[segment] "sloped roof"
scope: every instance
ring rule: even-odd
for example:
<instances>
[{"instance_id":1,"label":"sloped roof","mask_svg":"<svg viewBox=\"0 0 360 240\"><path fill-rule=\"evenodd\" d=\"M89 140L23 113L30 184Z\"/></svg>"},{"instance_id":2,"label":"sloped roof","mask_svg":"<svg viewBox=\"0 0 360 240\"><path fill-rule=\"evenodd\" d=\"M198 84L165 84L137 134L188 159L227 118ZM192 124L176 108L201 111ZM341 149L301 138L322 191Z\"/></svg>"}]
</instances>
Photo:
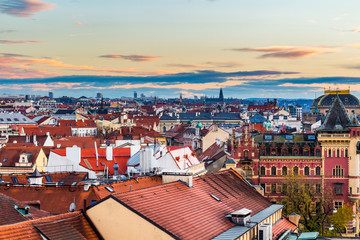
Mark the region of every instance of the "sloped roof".
<instances>
[{"instance_id":1,"label":"sloped roof","mask_svg":"<svg viewBox=\"0 0 360 240\"><path fill-rule=\"evenodd\" d=\"M249 118L251 123L262 123L266 121L266 118L261 115L257 113L258 114L256 114L253 116Z\"/></svg>"},{"instance_id":2,"label":"sloped roof","mask_svg":"<svg viewBox=\"0 0 360 240\"><path fill-rule=\"evenodd\" d=\"M296 225L295 225L288 220L284 217L282 217L272 228L273 239L277 239L284 233L288 230L291 229L293 231L297 228Z\"/></svg>"},{"instance_id":3,"label":"sloped roof","mask_svg":"<svg viewBox=\"0 0 360 240\"><path fill-rule=\"evenodd\" d=\"M215 160L218 158L214 159L215 156L219 157L219 156L217 156L220 151L224 152L225 155L224 148L225 143L220 141L220 144L218 144L215 142L208 148L198 157L199 161L204 161ZM222 156L224 155L221 155L220 157Z\"/></svg>"},{"instance_id":4,"label":"sloped roof","mask_svg":"<svg viewBox=\"0 0 360 240\"><path fill-rule=\"evenodd\" d=\"M346 110L338 95L334 95L334 100L328 113L326 116L325 120L321 126L316 130L321 131L326 131L324 132L331 131L349 131L348 127L347 127L351 122Z\"/></svg>"},{"instance_id":5,"label":"sloped roof","mask_svg":"<svg viewBox=\"0 0 360 240\"><path fill-rule=\"evenodd\" d=\"M44 240L40 234L40 233L48 239L99 239L95 231L91 226L84 216L80 211L79 211L38 219L24 222L11 225L1 226L0 229L0 239L35 239Z\"/></svg>"},{"instance_id":6,"label":"sloped roof","mask_svg":"<svg viewBox=\"0 0 360 240\"><path fill-rule=\"evenodd\" d=\"M260 194L253 188L239 175L233 169L194 178L192 188L179 181L125 193L112 195L130 208L159 225L174 235L181 239L198 239L200 235L204 239L210 239L235 226L226 216L232 212L244 208L250 209L255 214L272 205L269 201Z\"/></svg>"},{"instance_id":7,"label":"sloped roof","mask_svg":"<svg viewBox=\"0 0 360 240\"><path fill-rule=\"evenodd\" d=\"M69 211L69 207L75 198L76 210L83 209L84 205L84 199L87 199L87 206L90 205L92 200L99 200L95 194L92 187L88 191L84 191L84 186L62 186L55 187L45 186L36 187L30 186L0 186L0 192L15 199L19 201L27 201L40 200L40 209L54 214L65 213Z\"/></svg>"},{"instance_id":8,"label":"sloped roof","mask_svg":"<svg viewBox=\"0 0 360 240\"><path fill-rule=\"evenodd\" d=\"M23 215L15 209L15 205L21 208L22 208L28 205L27 204L14 199L4 194L0 193L0 225L5 225L12 224L25 221L39 218L43 217L50 216L50 213L40 210L34 207L30 207L29 210L30 215Z\"/></svg>"},{"instance_id":9,"label":"sloped roof","mask_svg":"<svg viewBox=\"0 0 360 240\"><path fill-rule=\"evenodd\" d=\"M34 146L32 147L5 147L1 148L0 153L0 163L2 163L1 167L15 167L15 163L19 162L20 156L22 154L27 154L30 158L28 159L30 163L34 164L37 157L42 147L38 147Z\"/></svg>"},{"instance_id":10,"label":"sloped roof","mask_svg":"<svg viewBox=\"0 0 360 240\"><path fill-rule=\"evenodd\" d=\"M150 187L160 185L162 184L162 177L160 176L146 176L144 177L137 178L135 179L131 179L119 182L113 183L110 186L114 193L109 192L106 188L110 185L101 185L95 188L94 189L95 193L98 197L100 199L107 197L109 195L122 193Z\"/></svg>"},{"instance_id":11,"label":"sloped roof","mask_svg":"<svg viewBox=\"0 0 360 240\"><path fill-rule=\"evenodd\" d=\"M72 136L71 127L69 126L52 126L42 125L40 126L35 126L27 127L23 127L24 131L26 135L33 135L42 136L47 134L48 131L51 136Z\"/></svg>"}]
</instances>

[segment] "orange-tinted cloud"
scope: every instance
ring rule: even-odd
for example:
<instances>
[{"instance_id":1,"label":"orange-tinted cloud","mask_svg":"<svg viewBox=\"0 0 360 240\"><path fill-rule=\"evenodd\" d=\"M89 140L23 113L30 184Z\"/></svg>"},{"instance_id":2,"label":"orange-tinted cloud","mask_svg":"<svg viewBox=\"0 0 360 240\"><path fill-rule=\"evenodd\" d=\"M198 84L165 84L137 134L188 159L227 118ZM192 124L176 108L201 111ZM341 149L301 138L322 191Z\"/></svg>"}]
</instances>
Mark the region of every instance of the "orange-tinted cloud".
<instances>
[{"instance_id":1,"label":"orange-tinted cloud","mask_svg":"<svg viewBox=\"0 0 360 240\"><path fill-rule=\"evenodd\" d=\"M266 53L259 56L259 58L280 58L293 59L306 57L322 53L328 53L335 52L335 50L333 49L328 48L324 47L309 47L311 48L305 47L283 46L271 46L271 47L249 48L239 48L229 49L227 50L238 51L245 51L262 52L266 52Z\"/></svg>"},{"instance_id":2,"label":"orange-tinted cloud","mask_svg":"<svg viewBox=\"0 0 360 240\"><path fill-rule=\"evenodd\" d=\"M204 68L207 66L203 65L189 64L167 64L167 66L171 67L186 68Z\"/></svg>"},{"instance_id":3,"label":"orange-tinted cloud","mask_svg":"<svg viewBox=\"0 0 360 240\"><path fill-rule=\"evenodd\" d=\"M25 41L8 40L7 40L0 40L0 44L19 44L34 43L42 43L42 41L29 40Z\"/></svg>"},{"instance_id":4,"label":"orange-tinted cloud","mask_svg":"<svg viewBox=\"0 0 360 240\"><path fill-rule=\"evenodd\" d=\"M37 0L12 0L10 1L1 1L0 4L0 11L4 13L20 17L32 17L37 12L41 12L45 11L50 10L56 5L42 2Z\"/></svg>"},{"instance_id":5,"label":"orange-tinted cloud","mask_svg":"<svg viewBox=\"0 0 360 240\"><path fill-rule=\"evenodd\" d=\"M106 55L98 56L102 58L117 59L123 59L135 62L142 62L153 61L159 58L161 58L160 56L156 56L140 55L125 55L109 54L111 55Z\"/></svg>"}]
</instances>

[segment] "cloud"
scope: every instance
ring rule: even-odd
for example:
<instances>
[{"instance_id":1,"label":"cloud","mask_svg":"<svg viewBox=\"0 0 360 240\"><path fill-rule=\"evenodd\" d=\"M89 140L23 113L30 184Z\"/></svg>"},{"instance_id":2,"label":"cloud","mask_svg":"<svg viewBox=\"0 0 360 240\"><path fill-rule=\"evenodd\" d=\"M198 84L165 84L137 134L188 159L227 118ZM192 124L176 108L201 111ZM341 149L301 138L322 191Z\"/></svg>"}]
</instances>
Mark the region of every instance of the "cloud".
<instances>
[{"instance_id":1,"label":"cloud","mask_svg":"<svg viewBox=\"0 0 360 240\"><path fill-rule=\"evenodd\" d=\"M244 65L236 62L215 62L209 61L204 63L205 64L211 65L213 66L223 68L230 68L235 67L242 66Z\"/></svg>"},{"instance_id":2,"label":"cloud","mask_svg":"<svg viewBox=\"0 0 360 240\"><path fill-rule=\"evenodd\" d=\"M199 97L204 96L204 94L191 92L189 91L179 91L174 93L179 93L179 94L181 93L184 98L194 98L195 96Z\"/></svg>"},{"instance_id":3,"label":"cloud","mask_svg":"<svg viewBox=\"0 0 360 240\"><path fill-rule=\"evenodd\" d=\"M75 25L80 26L84 24L83 22L78 21L73 24Z\"/></svg>"},{"instance_id":4,"label":"cloud","mask_svg":"<svg viewBox=\"0 0 360 240\"><path fill-rule=\"evenodd\" d=\"M7 33L17 32L15 31L17 30L0 30L0 34Z\"/></svg>"},{"instance_id":5,"label":"cloud","mask_svg":"<svg viewBox=\"0 0 360 240\"><path fill-rule=\"evenodd\" d=\"M125 55L109 54L111 55L106 55L98 56L102 58L119 59L123 59L135 62L142 62L153 61L159 58L161 58L160 56L156 56L140 55Z\"/></svg>"},{"instance_id":6,"label":"cloud","mask_svg":"<svg viewBox=\"0 0 360 240\"><path fill-rule=\"evenodd\" d=\"M50 10L56 5L42 2L37 0L4 0L0 2L0 12L20 17L32 17L37 12L41 12L45 11Z\"/></svg>"},{"instance_id":7,"label":"cloud","mask_svg":"<svg viewBox=\"0 0 360 240\"><path fill-rule=\"evenodd\" d=\"M272 47L250 48L240 48L226 49L228 50L237 51L262 52L266 52L266 53L259 56L258 58L280 58L293 59L306 57L311 56L316 54L331 53L336 51L332 48L320 47L316 47L308 48L304 47L284 46L270 46Z\"/></svg>"},{"instance_id":8,"label":"cloud","mask_svg":"<svg viewBox=\"0 0 360 240\"><path fill-rule=\"evenodd\" d=\"M19 44L34 43L42 43L42 41L38 41L32 40L23 41L7 40L0 40L0 44Z\"/></svg>"},{"instance_id":9,"label":"cloud","mask_svg":"<svg viewBox=\"0 0 360 240\"><path fill-rule=\"evenodd\" d=\"M33 58L29 56L19 54L3 53L0 56L0 62L3 66L3 68L11 69L16 70L11 72L19 72L21 68L24 70L20 76L12 75L12 78L41 77L38 74L45 73L43 77L50 75L59 75L51 72L51 74L45 71L39 71L34 70L30 71L29 67L36 65L43 65L52 67L77 71L89 71L107 73L129 73L134 72L134 70L128 69L119 69L97 68L92 66L82 65L76 65L64 63L60 61L46 58ZM29 73L28 77L25 73Z\"/></svg>"},{"instance_id":10,"label":"cloud","mask_svg":"<svg viewBox=\"0 0 360 240\"><path fill-rule=\"evenodd\" d=\"M166 66L172 67L185 68L204 68L207 66L203 65L189 64L167 64Z\"/></svg>"}]
</instances>

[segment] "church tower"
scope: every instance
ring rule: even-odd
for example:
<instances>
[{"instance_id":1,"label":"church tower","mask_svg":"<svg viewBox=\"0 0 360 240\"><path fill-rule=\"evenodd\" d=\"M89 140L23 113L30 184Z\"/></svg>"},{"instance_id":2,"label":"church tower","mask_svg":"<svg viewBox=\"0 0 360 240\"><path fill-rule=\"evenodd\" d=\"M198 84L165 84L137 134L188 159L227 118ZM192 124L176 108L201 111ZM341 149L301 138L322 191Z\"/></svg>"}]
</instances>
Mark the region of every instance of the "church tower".
<instances>
[{"instance_id":1,"label":"church tower","mask_svg":"<svg viewBox=\"0 0 360 240\"><path fill-rule=\"evenodd\" d=\"M221 87L220 89L219 98L219 102L224 102L224 100L223 91Z\"/></svg>"}]
</instances>

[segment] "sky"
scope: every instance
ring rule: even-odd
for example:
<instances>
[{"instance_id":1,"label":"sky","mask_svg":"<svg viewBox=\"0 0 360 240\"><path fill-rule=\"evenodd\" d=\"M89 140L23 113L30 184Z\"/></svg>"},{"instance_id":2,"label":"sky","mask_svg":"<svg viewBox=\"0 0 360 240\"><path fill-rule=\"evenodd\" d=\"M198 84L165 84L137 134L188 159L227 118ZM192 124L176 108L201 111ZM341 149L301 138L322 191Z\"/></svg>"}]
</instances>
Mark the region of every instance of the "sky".
<instances>
[{"instance_id":1,"label":"sky","mask_svg":"<svg viewBox=\"0 0 360 240\"><path fill-rule=\"evenodd\" d=\"M107 97L133 96L133 92L164 98L203 96L218 96L219 89L223 88L224 96L238 98L305 98L312 99L323 94L324 88L350 89L354 95L360 97L360 16L358 12L360 1L356 0L272 0L114 0L0 0L0 94L29 94L46 95L50 91L54 92L54 96L95 97L98 92Z\"/></svg>"}]
</instances>

